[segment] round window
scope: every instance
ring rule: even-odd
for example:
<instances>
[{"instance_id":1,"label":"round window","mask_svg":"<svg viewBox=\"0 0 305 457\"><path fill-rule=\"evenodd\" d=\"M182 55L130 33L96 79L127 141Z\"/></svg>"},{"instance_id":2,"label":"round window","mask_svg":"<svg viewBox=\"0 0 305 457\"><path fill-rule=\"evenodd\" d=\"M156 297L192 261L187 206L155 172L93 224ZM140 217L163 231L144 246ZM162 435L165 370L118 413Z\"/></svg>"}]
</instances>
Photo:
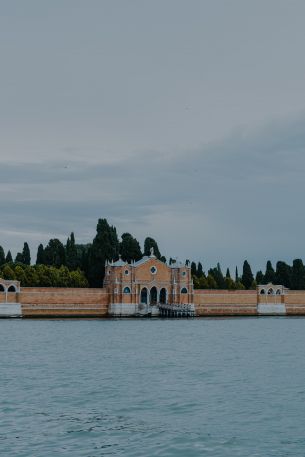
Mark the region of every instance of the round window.
<instances>
[{"instance_id":1,"label":"round window","mask_svg":"<svg viewBox=\"0 0 305 457\"><path fill-rule=\"evenodd\" d=\"M154 266L152 266L150 270L152 274L155 274L157 272L157 268Z\"/></svg>"},{"instance_id":2,"label":"round window","mask_svg":"<svg viewBox=\"0 0 305 457\"><path fill-rule=\"evenodd\" d=\"M186 271L182 271L182 276L186 277L184 276L186 276Z\"/></svg>"}]
</instances>

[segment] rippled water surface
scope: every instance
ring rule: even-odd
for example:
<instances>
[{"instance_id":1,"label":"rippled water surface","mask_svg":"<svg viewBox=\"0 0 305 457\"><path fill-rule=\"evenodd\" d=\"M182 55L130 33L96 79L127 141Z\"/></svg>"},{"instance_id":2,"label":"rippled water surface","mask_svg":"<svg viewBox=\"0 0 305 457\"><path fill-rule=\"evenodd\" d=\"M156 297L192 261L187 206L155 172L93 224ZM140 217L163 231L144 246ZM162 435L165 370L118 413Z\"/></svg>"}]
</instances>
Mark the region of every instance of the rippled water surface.
<instances>
[{"instance_id":1,"label":"rippled water surface","mask_svg":"<svg viewBox=\"0 0 305 457\"><path fill-rule=\"evenodd\" d=\"M305 456L305 320L289 318L250 318L244 319L148 320L0 320L1 356L0 379L0 456L14 456L47 457L56 455L81 457L110 456L181 456L185 457L200 456L262 456Z\"/></svg>"}]
</instances>

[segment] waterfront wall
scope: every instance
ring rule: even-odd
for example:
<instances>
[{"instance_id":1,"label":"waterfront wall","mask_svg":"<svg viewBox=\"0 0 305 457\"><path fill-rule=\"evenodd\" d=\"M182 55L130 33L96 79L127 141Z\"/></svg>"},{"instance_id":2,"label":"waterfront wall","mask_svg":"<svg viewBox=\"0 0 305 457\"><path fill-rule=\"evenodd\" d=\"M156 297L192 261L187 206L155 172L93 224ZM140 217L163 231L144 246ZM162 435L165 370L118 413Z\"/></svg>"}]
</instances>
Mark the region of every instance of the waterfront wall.
<instances>
[{"instance_id":1,"label":"waterfront wall","mask_svg":"<svg viewBox=\"0 0 305 457\"><path fill-rule=\"evenodd\" d=\"M52 288L32 288L21 288L20 292L0 292L0 316L18 315L13 304L20 304L20 314L24 317L106 317L111 314L110 309L111 296L106 289ZM305 315L305 291L286 290L283 295L261 295L255 290L246 291L212 290L194 290L193 299L196 316L234 316L277 315Z\"/></svg>"},{"instance_id":2,"label":"waterfront wall","mask_svg":"<svg viewBox=\"0 0 305 457\"><path fill-rule=\"evenodd\" d=\"M197 316L217 316L221 315L225 316L244 315L257 315L257 290L239 290L235 291L225 290L194 290L194 302Z\"/></svg>"},{"instance_id":3,"label":"waterfront wall","mask_svg":"<svg viewBox=\"0 0 305 457\"><path fill-rule=\"evenodd\" d=\"M108 312L109 295L105 289L71 288L22 288L18 298L21 304L22 313L23 317L106 317Z\"/></svg>"}]
</instances>

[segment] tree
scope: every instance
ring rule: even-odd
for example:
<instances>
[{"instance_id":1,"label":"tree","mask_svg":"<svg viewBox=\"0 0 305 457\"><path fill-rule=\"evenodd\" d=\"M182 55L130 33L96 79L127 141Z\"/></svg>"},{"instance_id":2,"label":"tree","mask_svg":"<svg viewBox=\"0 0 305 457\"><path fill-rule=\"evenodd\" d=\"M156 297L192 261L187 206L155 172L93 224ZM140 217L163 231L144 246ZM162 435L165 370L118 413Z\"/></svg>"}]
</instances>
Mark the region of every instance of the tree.
<instances>
[{"instance_id":1,"label":"tree","mask_svg":"<svg viewBox=\"0 0 305 457\"><path fill-rule=\"evenodd\" d=\"M44 248L42 244L39 244L38 248L37 253L36 265L44 264L45 262L44 252Z\"/></svg>"},{"instance_id":2,"label":"tree","mask_svg":"<svg viewBox=\"0 0 305 457\"><path fill-rule=\"evenodd\" d=\"M239 278L238 269L236 265L235 274L235 282L238 283L239 282Z\"/></svg>"},{"instance_id":3,"label":"tree","mask_svg":"<svg viewBox=\"0 0 305 457\"><path fill-rule=\"evenodd\" d=\"M58 239L51 239L48 244L44 250L44 262L46 265L58 267L58 269L61 265L65 265L65 249L63 243Z\"/></svg>"},{"instance_id":4,"label":"tree","mask_svg":"<svg viewBox=\"0 0 305 457\"><path fill-rule=\"evenodd\" d=\"M221 270L221 267L219 263L217 263L217 267L209 270L208 273L208 274L214 278L218 288L223 289L227 288L226 287L226 284L224 279L223 274Z\"/></svg>"},{"instance_id":5,"label":"tree","mask_svg":"<svg viewBox=\"0 0 305 457\"><path fill-rule=\"evenodd\" d=\"M133 260L137 261L141 259L142 258L142 254L139 242L130 234L128 233L124 233L121 238L123 239L120 243L120 253L123 260L129 262L129 263Z\"/></svg>"},{"instance_id":6,"label":"tree","mask_svg":"<svg viewBox=\"0 0 305 457\"><path fill-rule=\"evenodd\" d=\"M76 248L74 233L72 232L70 236L71 237L68 237L65 249L66 251L66 264L70 271L71 270L76 270L80 265L78 260L78 256L77 247Z\"/></svg>"},{"instance_id":7,"label":"tree","mask_svg":"<svg viewBox=\"0 0 305 457\"><path fill-rule=\"evenodd\" d=\"M275 273L272 264L270 260L268 260L266 266L266 271L264 277L264 283L266 284L270 283L274 283L275 281Z\"/></svg>"},{"instance_id":8,"label":"tree","mask_svg":"<svg viewBox=\"0 0 305 457\"><path fill-rule=\"evenodd\" d=\"M242 283L245 287L246 289L250 289L254 279L251 268L247 260L245 260L243 266Z\"/></svg>"},{"instance_id":9,"label":"tree","mask_svg":"<svg viewBox=\"0 0 305 457\"><path fill-rule=\"evenodd\" d=\"M4 250L2 246L0 246L0 266L4 264L5 264L5 255Z\"/></svg>"},{"instance_id":10,"label":"tree","mask_svg":"<svg viewBox=\"0 0 305 457\"><path fill-rule=\"evenodd\" d=\"M197 275L199 278L203 276L204 275L203 270L203 268L201 262L198 262L197 273Z\"/></svg>"},{"instance_id":11,"label":"tree","mask_svg":"<svg viewBox=\"0 0 305 457\"><path fill-rule=\"evenodd\" d=\"M9 263L13 262L13 260L12 255L10 249L7 253L5 261L5 263Z\"/></svg>"},{"instance_id":12,"label":"tree","mask_svg":"<svg viewBox=\"0 0 305 457\"><path fill-rule=\"evenodd\" d=\"M304 290L305 288L305 269L303 263L301 259L294 259L293 262L291 276L291 285L292 289L297 290Z\"/></svg>"},{"instance_id":13,"label":"tree","mask_svg":"<svg viewBox=\"0 0 305 457\"><path fill-rule=\"evenodd\" d=\"M151 254L150 250L151 250L152 247L154 251L154 254L158 260L159 258L160 260L161 256L157 242L152 238L151 237L147 237L144 242L144 256L150 256Z\"/></svg>"},{"instance_id":14,"label":"tree","mask_svg":"<svg viewBox=\"0 0 305 457\"><path fill-rule=\"evenodd\" d=\"M259 270L256 275L256 283L259 284L264 284L264 275L261 270Z\"/></svg>"},{"instance_id":15,"label":"tree","mask_svg":"<svg viewBox=\"0 0 305 457\"><path fill-rule=\"evenodd\" d=\"M226 277L227 279L231 279L230 271L229 268L227 268L226 273Z\"/></svg>"},{"instance_id":16,"label":"tree","mask_svg":"<svg viewBox=\"0 0 305 457\"><path fill-rule=\"evenodd\" d=\"M29 246L27 242L25 242L23 248L22 254L23 258L23 263L26 265L30 265L31 263L31 258Z\"/></svg>"},{"instance_id":17,"label":"tree","mask_svg":"<svg viewBox=\"0 0 305 457\"><path fill-rule=\"evenodd\" d=\"M197 276L197 270L196 263L192 261L191 264L191 275L193 276Z\"/></svg>"},{"instance_id":18,"label":"tree","mask_svg":"<svg viewBox=\"0 0 305 457\"><path fill-rule=\"evenodd\" d=\"M18 252L15 258L15 263L23 263L23 257L22 253Z\"/></svg>"},{"instance_id":19,"label":"tree","mask_svg":"<svg viewBox=\"0 0 305 457\"><path fill-rule=\"evenodd\" d=\"M276 265L275 279L276 283L276 284L283 285L288 288L292 287L291 286L291 268L289 265L282 261L278 261Z\"/></svg>"},{"instance_id":20,"label":"tree","mask_svg":"<svg viewBox=\"0 0 305 457\"><path fill-rule=\"evenodd\" d=\"M106 219L99 219L97 226L97 233L90 248L88 255L88 278L89 282L92 287L102 287L105 271L105 262L114 259L115 261L118 257L119 251L119 243L115 227L109 225Z\"/></svg>"}]
</instances>

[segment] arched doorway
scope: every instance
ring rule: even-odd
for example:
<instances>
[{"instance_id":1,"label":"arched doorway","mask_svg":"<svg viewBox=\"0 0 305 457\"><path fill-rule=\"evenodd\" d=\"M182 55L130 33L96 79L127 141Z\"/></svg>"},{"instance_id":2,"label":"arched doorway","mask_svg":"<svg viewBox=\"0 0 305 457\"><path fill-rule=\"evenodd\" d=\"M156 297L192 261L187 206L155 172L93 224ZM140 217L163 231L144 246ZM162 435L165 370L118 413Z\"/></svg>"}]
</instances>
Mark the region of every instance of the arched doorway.
<instances>
[{"instance_id":1,"label":"arched doorway","mask_svg":"<svg viewBox=\"0 0 305 457\"><path fill-rule=\"evenodd\" d=\"M156 305L157 303L157 289L155 286L151 288L150 293L150 304L152 305Z\"/></svg>"},{"instance_id":2,"label":"arched doorway","mask_svg":"<svg viewBox=\"0 0 305 457\"><path fill-rule=\"evenodd\" d=\"M5 292L5 286L4 288L3 284L0 284L0 292Z\"/></svg>"},{"instance_id":3,"label":"arched doorway","mask_svg":"<svg viewBox=\"0 0 305 457\"><path fill-rule=\"evenodd\" d=\"M147 304L148 292L146 287L144 287L141 291L140 298L140 302L143 304Z\"/></svg>"},{"instance_id":4,"label":"arched doorway","mask_svg":"<svg viewBox=\"0 0 305 457\"><path fill-rule=\"evenodd\" d=\"M159 300L160 304L166 304L167 298L167 290L164 288L163 287L160 291Z\"/></svg>"}]
</instances>

